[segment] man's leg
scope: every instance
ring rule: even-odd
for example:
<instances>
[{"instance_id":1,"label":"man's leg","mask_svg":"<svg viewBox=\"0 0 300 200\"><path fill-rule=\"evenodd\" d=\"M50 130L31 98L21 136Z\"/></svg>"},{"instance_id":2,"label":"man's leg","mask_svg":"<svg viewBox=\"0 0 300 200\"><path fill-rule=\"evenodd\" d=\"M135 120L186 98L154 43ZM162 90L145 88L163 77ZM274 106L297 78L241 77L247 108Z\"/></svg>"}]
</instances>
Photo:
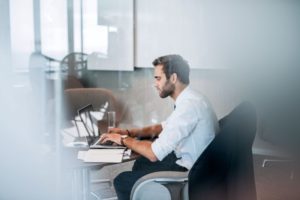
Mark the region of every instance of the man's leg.
<instances>
[{"instance_id":1,"label":"man's leg","mask_svg":"<svg viewBox=\"0 0 300 200\"><path fill-rule=\"evenodd\" d=\"M119 174L114 180L114 187L117 193L118 199L119 200L129 200L130 198L130 196L131 190L133 186L138 179L151 172L143 171L133 171L135 172L130 171L126 171Z\"/></svg>"},{"instance_id":2,"label":"man's leg","mask_svg":"<svg viewBox=\"0 0 300 200\"><path fill-rule=\"evenodd\" d=\"M114 186L117 193L118 197L119 200L126 200L130 199L130 196L131 190L136 181L143 176L150 173L158 171L186 171L186 169L182 167L179 166L175 163L177 159L175 155L171 153L161 161L153 162L152 162L147 159L143 157L141 157L135 161L132 171L125 172L121 173L115 178L114 182Z\"/></svg>"}]
</instances>

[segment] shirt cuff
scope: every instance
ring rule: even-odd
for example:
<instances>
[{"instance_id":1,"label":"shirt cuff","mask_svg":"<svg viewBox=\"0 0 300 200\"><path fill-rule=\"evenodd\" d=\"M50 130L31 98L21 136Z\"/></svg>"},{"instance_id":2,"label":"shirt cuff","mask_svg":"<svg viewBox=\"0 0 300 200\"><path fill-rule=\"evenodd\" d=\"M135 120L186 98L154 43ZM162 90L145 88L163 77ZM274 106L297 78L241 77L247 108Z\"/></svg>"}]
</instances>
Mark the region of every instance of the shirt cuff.
<instances>
[{"instance_id":1,"label":"shirt cuff","mask_svg":"<svg viewBox=\"0 0 300 200\"><path fill-rule=\"evenodd\" d=\"M159 161L162 161L165 156L164 156L162 152L163 152L163 151L158 142L154 141L151 145L152 150L155 155Z\"/></svg>"}]
</instances>

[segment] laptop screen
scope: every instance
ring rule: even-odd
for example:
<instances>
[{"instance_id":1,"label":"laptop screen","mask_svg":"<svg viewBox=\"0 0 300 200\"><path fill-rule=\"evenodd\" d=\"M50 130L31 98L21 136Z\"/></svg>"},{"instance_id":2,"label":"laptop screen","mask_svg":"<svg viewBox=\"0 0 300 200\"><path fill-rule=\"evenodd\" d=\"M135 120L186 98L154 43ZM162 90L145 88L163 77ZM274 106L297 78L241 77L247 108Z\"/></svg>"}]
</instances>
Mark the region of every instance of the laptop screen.
<instances>
[{"instance_id":1,"label":"laptop screen","mask_svg":"<svg viewBox=\"0 0 300 200\"><path fill-rule=\"evenodd\" d=\"M80 119L84 125L85 128L87 132L90 137L94 137L98 136L98 132L97 121L93 121L91 114L91 111L93 111L93 106L90 104L87 105L81 108L77 111L80 118Z\"/></svg>"}]
</instances>

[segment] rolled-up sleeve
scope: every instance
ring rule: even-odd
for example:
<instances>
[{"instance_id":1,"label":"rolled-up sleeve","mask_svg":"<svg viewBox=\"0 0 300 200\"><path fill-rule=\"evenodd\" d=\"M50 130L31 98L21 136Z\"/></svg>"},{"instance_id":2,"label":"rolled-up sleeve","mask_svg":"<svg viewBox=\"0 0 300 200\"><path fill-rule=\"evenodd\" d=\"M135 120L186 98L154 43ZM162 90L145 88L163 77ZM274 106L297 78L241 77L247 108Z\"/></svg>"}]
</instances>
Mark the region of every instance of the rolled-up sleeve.
<instances>
[{"instance_id":1,"label":"rolled-up sleeve","mask_svg":"<svg viewBox=\"0 0 300 200\"><path fill-rule=\"evenodd\" d=\"M180 141L181 141L190 134L196 125L199 120L198 115L194 112L196 112L193 108L193 106L189 106L192 102L188 102L181 104L181 106L176 107L176 109L170 116L162 125L163 129L159 136L152 144L151 148L155 155L160 161L166 156L174 150Z\"/></svg>"}]
</instances>

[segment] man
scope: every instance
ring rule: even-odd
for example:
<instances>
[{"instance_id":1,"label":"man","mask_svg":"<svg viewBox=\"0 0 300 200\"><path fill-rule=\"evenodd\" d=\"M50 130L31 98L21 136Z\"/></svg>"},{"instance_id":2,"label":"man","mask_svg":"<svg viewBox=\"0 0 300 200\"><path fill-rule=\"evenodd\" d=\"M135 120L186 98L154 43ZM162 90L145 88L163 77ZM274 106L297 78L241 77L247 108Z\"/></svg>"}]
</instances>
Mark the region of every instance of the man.
<instances>
[{"instance_id":1,"label":"man","mask_svg":"<svg viewBox=\"0 0 300 200\"><path fill-rule=\"evenodd\" d=\"M175 102L174 110L165 122L159 124L141 128L126 130L116 128L110 130L109 134L103 134L102 138L102 142L111 141L126 146L143 156L135 161L132 171L128 172L123 172L115 178L114 184L119 200L129 199L131 190L134 184L138 179L146 174L157 171L186 171L190 169L198 157L212 140L218 128L216 117L205 97L192 91L189 86L189 75L190 69L188 63L179 55L166 55L153 60L155 84L161 98L171 97ZM158 138L153 141L149 140L137 140L136 137L141 138Z\"/></svg>"}]
</instances>

